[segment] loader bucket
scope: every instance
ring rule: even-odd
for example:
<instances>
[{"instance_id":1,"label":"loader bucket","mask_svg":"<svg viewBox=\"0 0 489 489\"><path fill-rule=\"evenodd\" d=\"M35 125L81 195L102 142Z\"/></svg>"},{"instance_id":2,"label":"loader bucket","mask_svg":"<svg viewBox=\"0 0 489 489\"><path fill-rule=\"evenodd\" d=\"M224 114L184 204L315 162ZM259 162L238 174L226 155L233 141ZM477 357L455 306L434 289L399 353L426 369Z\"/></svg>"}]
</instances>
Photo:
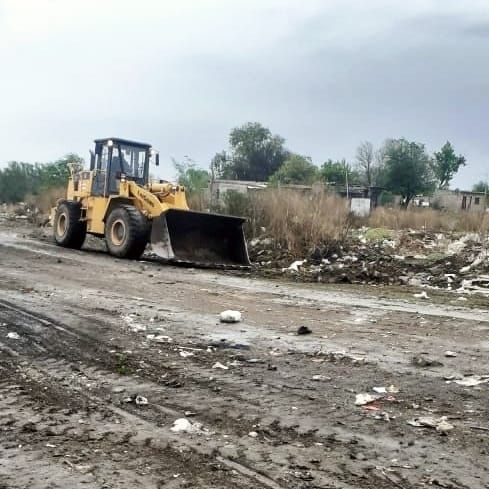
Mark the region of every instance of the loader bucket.
<instances>
[{"instance_id":1,"label":"loader bucket","mask_svg":"<svg viewBox=\"0 0 489 489\"><path fill-rule=\"evenodd\" d=\"M246 266L250 265L243 229L245 219L231 216L176 209L170 209L154 219L152 224L151 241L153 252L161 258L179 263L195 264L202 266Z\"/></svg>"}]
</instances>

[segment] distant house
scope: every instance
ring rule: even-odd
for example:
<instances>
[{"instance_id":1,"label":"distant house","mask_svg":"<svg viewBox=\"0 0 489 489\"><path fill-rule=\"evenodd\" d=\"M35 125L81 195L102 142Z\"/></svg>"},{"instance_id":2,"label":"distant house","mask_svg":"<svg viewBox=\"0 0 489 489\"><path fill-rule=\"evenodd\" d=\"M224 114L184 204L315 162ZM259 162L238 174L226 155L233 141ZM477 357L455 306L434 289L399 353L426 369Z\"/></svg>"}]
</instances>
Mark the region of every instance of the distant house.
<instances>
[{"instance_id":1,"label":"distant house","mask_svg":"<svg viewBox=\"0 0 489 489\"><path fill-rule=\"evenodd\" d=\"M480 211L484 211L488 207L487 200L487 195L483 192L477 192L457 190L437 190L430 200L430 205L444 210L455 211L471 211L475 212Z\"/></svg>"},{"instance_id":2,"label":"distant house","mask_svg":"<svg viewBox=\"0 0 489 489\"><path fill-rule=\"evenodd\" d=\"M246 194L254 190L262 190L267 188L267 183L265 182L250 181L232 180L217 179L209 183L209 189L212 201L215 202L222 202L224 194L229 191L235 191L239 193Z\"/></svg>"},{"instance_id":3,"label":"distant house","mask_svg":"<svg viewBox=\"0 0 489 489\"><path fill-rule=\"evenodd\" d=\"M369 215L370 211L378 205L378 199L382 189L379 187L343 186L329 185L322 183L315 183L311 185L287 184L280 185L280 188L287 191L306 195L311 193L316 194L324 192L334 193L349 200L351 210L354 214L363 216ZM244 194L249 194L250 192L263 191L268 188L267 182L249 181L217 179L209 183L209 192L211 196L212 202L221 203L226 192L233 191Z\"/></svg>"}]
</instances>

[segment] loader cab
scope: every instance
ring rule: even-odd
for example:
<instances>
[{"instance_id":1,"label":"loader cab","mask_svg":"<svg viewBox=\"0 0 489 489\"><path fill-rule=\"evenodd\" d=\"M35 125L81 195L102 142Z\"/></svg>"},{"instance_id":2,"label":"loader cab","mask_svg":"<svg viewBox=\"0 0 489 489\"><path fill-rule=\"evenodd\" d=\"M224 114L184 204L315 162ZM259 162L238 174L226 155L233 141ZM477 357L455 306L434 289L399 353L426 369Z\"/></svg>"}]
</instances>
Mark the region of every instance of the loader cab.
<instances>
[{"instance_id":1,"label":"loader cab","mask_svg":"<svg viewBox=\"0 0 489 489\"><path fill-rule=\"evenodd\" d=\"M144 185L148 182L149 172L149 165L151 153L151 145L143 143L116 138L95 139L95 150L91 155L91 159L90 170L94 172L92 180L92 188L91 194L95 196L102 196L106 197L118 193L119 182L122 178L133 181L140 185ZM156 155L156 164L158 164L158 159Z\"/></svg>"}]
</instances>

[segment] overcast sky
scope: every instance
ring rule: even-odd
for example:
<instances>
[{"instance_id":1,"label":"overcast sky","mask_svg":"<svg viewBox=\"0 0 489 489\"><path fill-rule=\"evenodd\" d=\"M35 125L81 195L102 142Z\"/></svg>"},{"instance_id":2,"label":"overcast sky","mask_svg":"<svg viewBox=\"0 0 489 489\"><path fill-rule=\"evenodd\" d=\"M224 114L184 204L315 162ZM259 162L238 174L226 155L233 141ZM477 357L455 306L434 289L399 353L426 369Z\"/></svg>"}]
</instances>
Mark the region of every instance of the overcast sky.
<instances>
[{"instance_id":1,"label":"overcast sky","mask_svg":"<svg viewBox=\"0 0 489 489\"><path fill-rule=\"evenodd\" d=\"M98 0L0 0L0 166L10 160L49 161L73 151L87 158L94 138L116 136L137 139L153 144L161 152L160 176L173 177L171 156L181 160L185 154L206 167L214 153L226 148L229 129L248 121L259 121L286 139L289 150L311 156L318 165L328 158L353 160L358 142L370 139L377 147L387 138L403 137L425 143L431 153L448 139L469 162L451 186L468 187L489 175L489 2L485 0Z\"/></svg>"}]
</instances>

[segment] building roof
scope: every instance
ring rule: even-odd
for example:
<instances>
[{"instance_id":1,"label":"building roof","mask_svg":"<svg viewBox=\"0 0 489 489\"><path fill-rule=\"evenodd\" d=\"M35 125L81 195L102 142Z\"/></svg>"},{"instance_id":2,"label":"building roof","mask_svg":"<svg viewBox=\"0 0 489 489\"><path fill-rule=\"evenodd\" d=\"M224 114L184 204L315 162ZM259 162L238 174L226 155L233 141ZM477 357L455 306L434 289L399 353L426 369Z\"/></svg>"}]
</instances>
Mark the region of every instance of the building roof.
<instances>
[{"instance_id":1,"label":"building roof","mask_svg":"<svg viewBox=\"0 0 489 489\"><path fill-rule=\"evenodd\" d=\"M150 144L141 142L138 142L130 140L114 137L110 137L108 138L103 138L94 140L95 143L104 143L110 140L114 141L113 142L127 145L131 146L135 146L143 148L150 148L151 146Z\"/></svg>"}]
</instances>

